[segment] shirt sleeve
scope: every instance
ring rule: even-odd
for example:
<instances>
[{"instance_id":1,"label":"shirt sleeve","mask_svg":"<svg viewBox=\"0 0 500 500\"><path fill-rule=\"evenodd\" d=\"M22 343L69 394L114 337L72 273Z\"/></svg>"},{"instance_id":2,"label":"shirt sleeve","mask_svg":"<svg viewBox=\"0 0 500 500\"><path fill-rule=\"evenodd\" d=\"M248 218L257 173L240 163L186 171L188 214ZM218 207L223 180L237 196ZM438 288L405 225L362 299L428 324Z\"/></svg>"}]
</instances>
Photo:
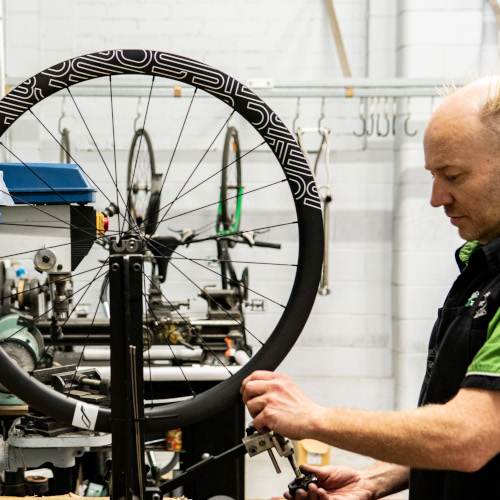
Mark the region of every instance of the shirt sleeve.
<instances>
[{"instance_id":1,"label":"shirt sleeve","mask_svg":"<svg viewBox=\"0 0 500 500\"><path fill-rule=\"evenodd\" d=\"M462 387L471 387L495 390L500 390L500 310L499 308L488 326L486 341L476 354L468 368Z\"/></svg>"}]
</instances>

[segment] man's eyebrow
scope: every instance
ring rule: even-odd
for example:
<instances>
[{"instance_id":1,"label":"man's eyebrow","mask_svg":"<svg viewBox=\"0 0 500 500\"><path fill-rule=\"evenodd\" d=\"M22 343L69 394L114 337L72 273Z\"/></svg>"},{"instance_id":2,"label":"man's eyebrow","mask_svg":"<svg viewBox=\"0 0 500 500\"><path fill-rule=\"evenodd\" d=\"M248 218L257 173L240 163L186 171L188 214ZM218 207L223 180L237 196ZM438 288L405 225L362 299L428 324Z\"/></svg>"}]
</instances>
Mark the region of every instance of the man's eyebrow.
<instances>
[{"instance_id":1,"label":"man's eyebrow","mask_svg":"<svg viewBox=\"0 0 500 500\"><path fill-rule=\"evenodd\" d=\"M426 166L425 167L426 170L434 172L440 172L452 167L451 165L444 165L440 166L434 167L433 168Z\"/></svg>"}]
</instances>

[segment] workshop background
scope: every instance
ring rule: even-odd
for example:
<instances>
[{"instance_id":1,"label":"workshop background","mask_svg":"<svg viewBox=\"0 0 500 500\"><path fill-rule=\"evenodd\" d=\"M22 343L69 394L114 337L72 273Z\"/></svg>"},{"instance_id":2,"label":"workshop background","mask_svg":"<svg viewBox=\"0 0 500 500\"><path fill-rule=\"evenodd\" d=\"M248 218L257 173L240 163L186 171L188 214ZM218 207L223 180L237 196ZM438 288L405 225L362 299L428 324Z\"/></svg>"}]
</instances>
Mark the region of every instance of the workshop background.
<instances>
[{"instance_id":1,"label":"workshop background","mask_svg":"<svg viewBox=\"0 0 500 500\"><path fill-rule=\"evenodd\" d=\"M429 116L442 99L438 88L497 71L499 50L496 0L333 0L349 68L342 65L327 9L328 0L175 0L114 1L56 0L7 0L3 1L6 85L13 86L47 67L74 56L112 48L148 48L176 53L207 63L254 87L288 126L316 127L319 121L331 130L332 218L329 239L329 295L318 296L312 314L300 339L281 366L316 403L384 411L415 407L424 370L427 343L436 312L457 272L453 251L462 242L442 211L430 208L431 176L423 169L422 137ZM266 455L247 460L246 495L248 499L280 496L290 479L290 470L278 477ZM46 159L46 139L33 130L18 131L16 139L38 159ZM370 463L369 459L332 449L330 462L358 468ZM171 145L155 140L155 155L166 155ZM74 137L72 147L84 152L89 139ZM368 135L363 122L378 124L381 128ZM273 285L273 273L255 278ZM384 135L386 125L394 121L396 130ZM239 137L245 148L250 146L243 135ZM124 134L124 152L130 139ZM265 311L256 321L266 321Z\"/></svg>"}]
</instances>

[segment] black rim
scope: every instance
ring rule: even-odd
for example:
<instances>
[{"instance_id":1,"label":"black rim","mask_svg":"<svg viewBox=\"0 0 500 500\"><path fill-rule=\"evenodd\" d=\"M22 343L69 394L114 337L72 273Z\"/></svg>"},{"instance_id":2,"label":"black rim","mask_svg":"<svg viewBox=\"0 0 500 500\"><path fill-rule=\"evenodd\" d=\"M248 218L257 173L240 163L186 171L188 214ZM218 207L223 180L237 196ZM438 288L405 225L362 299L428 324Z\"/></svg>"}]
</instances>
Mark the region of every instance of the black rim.
<instances>
[{"instance_id":1,"label":"black rim","mask_svg":"<svg viewBox=\"0 0 500 500\"><path fill-rule=\"evenodd\" d=\"M280 119L260 98L244 85L225 74L200 62L172 54L147 50L117 50L94 53L72 59L41 72L18 86L0 101L0 136L4 133L17 119L39 101L76 83L100 77L127 74L143 74L173 79L205 91L230 106L253 126L268 145L282 167L293 197L298 225L299 245L297 268L290 296L282 314L273 332L257 354L233 376L190 400L145 410L146 431L167 430L193 423L214 414L231 403L238 396L242 380L256 369L274 370L292 347L301 332L313 305L321 273L323 238L321 207L314 180L296 141ZM97 431L110 431L111 410L79 403L46 387L24 373L0 350L1 367L0 382L35 408L56 418L71 422L78 412L98 412L94 427Z\"/></svg>"}]
</instances>

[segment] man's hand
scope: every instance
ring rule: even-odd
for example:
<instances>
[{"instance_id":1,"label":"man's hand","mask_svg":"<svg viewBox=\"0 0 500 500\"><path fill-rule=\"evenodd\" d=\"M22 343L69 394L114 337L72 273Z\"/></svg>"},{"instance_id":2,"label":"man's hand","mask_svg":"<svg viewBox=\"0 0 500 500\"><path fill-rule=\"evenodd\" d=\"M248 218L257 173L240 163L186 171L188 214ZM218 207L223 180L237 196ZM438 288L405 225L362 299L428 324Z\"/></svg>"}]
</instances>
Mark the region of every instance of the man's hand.
<instances>
[{"instance_id":1,"label":"man's hand","mask_svg":"<svg viewBox=\"0 0 500 500\"><path fill-rule=\"evenodd\" d=\"M305 438L320 418L322 408L309 399L295 384L288 376L265 371L256 371L243 381L241 392L243 399L253 419L253 426L260 432L264 433L271 430L289 438L298 440Z\"/></svg>"},{"instance_id":2,"label":"man's hand","mask_svg":"<svg viewBox=\"0 0 500 500\"><path fill-rule=\"evenodd\" d=\"M362 471L358 472L344 467L327 466L321 467L316 467L308 465L302 465L301 470L306 474L314 474L318 479L318 485L310 484L307 492L304 490L298 490L293 498L287 491L283 494L287 500L371 500L375 498L375 483Z\"/></svg>"}]
</instances>

